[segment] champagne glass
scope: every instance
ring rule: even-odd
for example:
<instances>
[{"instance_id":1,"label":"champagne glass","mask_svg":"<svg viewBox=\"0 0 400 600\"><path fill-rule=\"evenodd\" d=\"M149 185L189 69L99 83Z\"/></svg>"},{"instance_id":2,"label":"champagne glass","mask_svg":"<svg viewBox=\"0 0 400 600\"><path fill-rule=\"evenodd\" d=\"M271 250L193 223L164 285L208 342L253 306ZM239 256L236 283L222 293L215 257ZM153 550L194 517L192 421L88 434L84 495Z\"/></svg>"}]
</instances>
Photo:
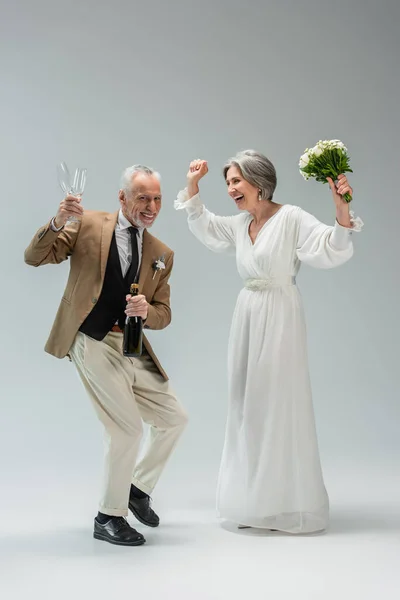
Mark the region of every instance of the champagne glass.
<instances>
[{"instance_id":1,"label":"champagne glass","mask_svg":"<svg viewBox=\"0 0 400 600\"><path fill-rule=\"evenodd\" d=\"M87 169L83 168L78 168L76 169L72 188L75 196L80 196L83 194L85 187L86 181Z\"/></svg>"},{"instance_id":2,"label":"champagne glass","mask_svg":"<svg viewBox=\"0 0 400 600\"><path fill-rule=\"evenodd\" d=\"M86 183L86 179L87 169L78 167L75 172L74 178L72 186L72 194L77 197L81 198L85 188ZM71 222L79 222L79 217L72 216L69 220Z\"/></svg>"},{"instance_id":3,"label":"champagne glass","mask_svg":"<svg viewBox=\"0 0 400 600\"><path fill-rule=\"evenodd\" d=\"M61 188L66 195L72 195L81 197L84 191L86 182L87 169L78 167L75 172L73 182L69 170L65 162L60 162L57 166L58 181ZM74 216L70 216L67 222L79 222L79 217Z\"/></svg>"},{"instance_id":4,"label":"champagne glass","mask_svg":"<svg viewBox=\"0 0 400 600\"><path fill-rule=\"evenodd\" d=\"M61 188L66 195L70 194L72 189L70 172L65 162L62 162L57 165L57 169L58 181Z\"/></svg>"}]
</instances>

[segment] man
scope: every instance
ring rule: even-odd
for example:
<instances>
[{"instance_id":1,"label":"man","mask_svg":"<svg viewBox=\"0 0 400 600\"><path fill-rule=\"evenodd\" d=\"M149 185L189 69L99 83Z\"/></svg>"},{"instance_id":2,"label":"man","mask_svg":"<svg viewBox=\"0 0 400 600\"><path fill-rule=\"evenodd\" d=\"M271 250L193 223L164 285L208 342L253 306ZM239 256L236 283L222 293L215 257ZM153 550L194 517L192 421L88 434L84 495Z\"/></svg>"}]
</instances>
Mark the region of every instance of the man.
<instances>
[{"instance_id":1,"label":"man","mask_svg":"<svg viewBox=\"0 0 400 600\"><path fill-rule=\"evenodd\" d=\"M106 433L106 455L103 493L98 514L94 521L94 537L118 545L142 545L146 539L125 520L129 509L140 522L151 527L159 526L159 518L150 506L150 495L186 424L187 416L170 388L168 378L144 335L144 351L139 358L129 358L122 355L123 327L127 315L142 317L145 328L156 330L168 326L171 319L169 279L173 263L173 251L148 232L162 207L159 174L147 167L135 165L125 170L119 195L120 209L113 214L95 211L83 211L80 198L69 195L61 202L56 216L36 233L25 253L25 263L34 266L62 262L70 257L69 277L54 324L45 348L47 352L59 358L69 357L74 363ZM142 420L150 425L147 448L141 461L136 463L142 434ZM129 292L130 284L135 281L139 283L139 295L130 297Z\"/></svg>"}]
</instances>

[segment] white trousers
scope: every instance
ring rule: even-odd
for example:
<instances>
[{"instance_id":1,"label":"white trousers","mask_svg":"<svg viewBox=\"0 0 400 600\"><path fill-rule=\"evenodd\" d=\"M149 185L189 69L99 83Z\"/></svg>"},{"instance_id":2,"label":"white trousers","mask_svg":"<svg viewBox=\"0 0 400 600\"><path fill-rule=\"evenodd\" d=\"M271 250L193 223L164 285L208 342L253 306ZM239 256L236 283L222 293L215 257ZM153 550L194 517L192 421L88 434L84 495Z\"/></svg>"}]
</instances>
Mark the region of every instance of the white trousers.
<instances>
[{"instance_id":1,"label":"white trousers","mask_svg":"<svg viewBox=\"0 0 400 600\"><path fill-rule=\"evenodd\" d=\"M123 334L111 331L102 341L97 341L79 332L70 351L71 358L92 401L97 414L105 429L105 439L106 451L103 493L99 508L100 512L115 516L126 516L128 512L129 491L131 483L147 494L151 493L187 422L187 416L171 389L168 381L163 378L147 353L138 358L129 358L122 355ZM138 454L143 433L143 421L150 425L144 457L137 463Z\"/></svg>"}]
</instances>

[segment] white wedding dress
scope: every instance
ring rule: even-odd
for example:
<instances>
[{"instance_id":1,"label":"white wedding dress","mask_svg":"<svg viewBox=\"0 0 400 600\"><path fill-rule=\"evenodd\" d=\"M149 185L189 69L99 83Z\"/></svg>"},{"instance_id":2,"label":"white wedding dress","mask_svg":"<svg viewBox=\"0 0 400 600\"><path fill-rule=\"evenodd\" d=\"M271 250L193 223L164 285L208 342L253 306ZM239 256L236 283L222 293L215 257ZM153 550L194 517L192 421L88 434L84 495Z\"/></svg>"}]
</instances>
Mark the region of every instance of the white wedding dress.
<instances>
[{"instance_id":1,"label":"white wedding dress","mask_svg":"<svg viewBox=\"0 0 400 600\"><path fill-rule=\"evenodd\" d=\"M294 281L301 261L318 268L332 268L347 262L353 254L351 232L361 230L362 220L352 218L353 229L325 225L299 207L285 204L262 228L253 244L249 235L249 227L252 217L247 213L226 217L216 216L206 209L197 195L189 199L186 190L179 193L174 208L187 210L190 230L206 247L216 252L231 252L236 254L237 269L244 285L238 297L232 321L228 353L229 404L225 439L217 492L217 516L237 524L296 533L308 533L326 529L329 516L329 501L322 476L312 402L307 353L305 320L301 296Z\"/></svg>"}]
</instances>

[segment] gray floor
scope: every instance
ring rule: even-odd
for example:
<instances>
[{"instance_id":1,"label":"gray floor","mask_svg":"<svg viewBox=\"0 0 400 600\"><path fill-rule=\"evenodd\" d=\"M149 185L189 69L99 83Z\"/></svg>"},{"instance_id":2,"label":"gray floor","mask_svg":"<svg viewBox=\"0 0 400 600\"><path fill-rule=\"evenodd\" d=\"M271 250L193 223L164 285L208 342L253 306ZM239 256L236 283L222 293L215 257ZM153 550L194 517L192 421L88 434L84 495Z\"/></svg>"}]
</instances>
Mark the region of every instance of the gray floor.
<instances>
[{"instance_id":1,"label":"gray floor","mask_svg":"<svg viewBox=\"0 0 400 600\"><path fill-rule=\"evenodd\" d=\"M164 598L192 600L254 598L322 600L396 598L400 595L400 479L391 471L384 474L374 471L372 484L368 473L344 476L329 485L332 507L330 531L325 534L299 537L253 530L238 531L235 527L216 522L211 496L207 499L191 487L162 484L153 504L161 515L162 524L156 531L134 524L146 535L147 545L136 548L121 548L91 539L92 501L96 490L83 481L68 481L68 494L54 481L40 481L35 493L28 491L29 509L22 493L11 502L16 485L7 487L2 498L2 529L0 541L0 596L7 599L40 598L93 598L97 600L122 597Z\"/></svg>"}]
</instances>

